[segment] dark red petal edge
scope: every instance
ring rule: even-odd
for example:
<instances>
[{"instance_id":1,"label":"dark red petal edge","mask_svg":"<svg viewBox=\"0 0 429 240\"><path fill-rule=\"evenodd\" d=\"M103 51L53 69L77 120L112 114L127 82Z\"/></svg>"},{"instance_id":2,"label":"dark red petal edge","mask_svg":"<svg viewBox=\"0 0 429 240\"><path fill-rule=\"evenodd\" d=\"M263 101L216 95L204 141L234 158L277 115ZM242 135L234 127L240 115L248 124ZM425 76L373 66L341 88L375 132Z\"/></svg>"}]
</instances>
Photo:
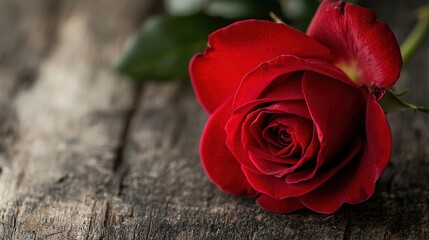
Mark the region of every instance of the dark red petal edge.
<instances>
[{"instance_id":1,"label":"dark red petal edge","mask_svg":"<svg viewBox=\"0 0 429 240\"><path fill-rule=\"evenodd\" d=\"M209 177L219 188L228 193L235 194L244 194L250 196L254 196L256 192L247 181L241 169L240 165L225 144L226 139L225 126L231 112L232 98L227 101L213 113L210 117L206 125L201 138L200 153L202 163L205 171Z\"/></svg>"},{"instance_id":2,"label":"dark red petal edge","mask_svg":"<svg viewBox=\"0 0 429 240\"><path fill-rule=\"evenodd\" d=\"M268 211L278 213L290 213L301 209L305 207L301 204L297 198L288 198L277 200L279 199L274 199L264 194L259 197L258 196L257 202L262 208Z\"/></svg>"}]
</instances>

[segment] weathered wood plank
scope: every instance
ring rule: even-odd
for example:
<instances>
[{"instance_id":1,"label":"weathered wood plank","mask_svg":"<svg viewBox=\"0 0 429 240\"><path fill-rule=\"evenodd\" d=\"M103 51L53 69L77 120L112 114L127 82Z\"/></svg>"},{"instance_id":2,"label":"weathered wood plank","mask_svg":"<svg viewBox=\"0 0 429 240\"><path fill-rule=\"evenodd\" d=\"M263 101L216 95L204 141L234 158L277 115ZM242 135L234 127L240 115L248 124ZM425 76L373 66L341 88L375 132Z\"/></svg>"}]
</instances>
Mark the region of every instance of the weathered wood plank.
<instances>
[{"instance_id":1,"label":"weathered wood plank","mask_svg":"<svg viewBox=\"0 0 429 240\"><path fill-rule=\"evenodd\" d=\"M119 50L124 40L149 9L149 1L62 1L48 0L24 1L0 0L0 116L0 236L4 239L97 239L158 239L162 238L191 239L322 239L427 239L429 235L429 148L428 117L422 114L398 113L389 116L395 141L392 162L379 183L375 195L366 203L355 206L345 206L331 216L316 214L306 210L287 215L272 214L261 210L252 200L223 193L214 186L203 173L198 154L199 137L207 117L198 104L188 82L150 83L145 85L140 97L137 88L127 81L118 78L109 68L109 61ZM402 72L401 86L411 86L409 100L428 106L429 44L428 40L422 49ZM404 39L413 23L408 20L410 11L426 1L364 1L384 20L389 23L400 40Z\"/></svg>"},{"instance_id":2,"label":"weathered wood plank","mask_svg":"<svg viewBox=\"0 0 429 240\"><path fill-rule=\"evenodd\" d=\"M202 238L309 239L426 239L429 235L429 189L427 185L429 176L428 151L429 132L427 128L429 118L423 114L397 113L389 115L395 141L392 162L378 185L376 193L372 199L362 205L342 207L338 213L328 216L303 211L288 215L271 214L259 209L253 201L225 194L214 187L203 173L198 157L198 140L206 118L205 114L196 102L189 84L185 83L147 84L134 121L126 157L130 169L125 177L121 197L126 205L133 206L133 217L142 219L143 225L137 224L137 228L144 232L143 238L161 238L198 239ZM412 94L408 98L421 104L429 105L429 100L425 91L429 90L427 81L429 60L429 40L404 70L400 86L410 86ZM421 5L426 1L415 1L411 4L402 1L376 2L367 1L366 5L376 10L381 18L390 24L400 40L404 39L412 25L412 21L407 21L413 9Z\"/></svg>"},{"instance_id":3,"label":"weathered wood plank","mask_svg":"<svg viewBox=\"0 0 429 240\"><path fill-rule=\"evenodd\" d=\"M123 142L123 135L138 89L130 82L117 76L110 68L110 61L121 49L124 41L135 28L140 20L149 10L151 1L62 1L38 0L34 1L1 1L0 16L1 45L0 50L0 121L0 236L6 239L43 239L47 238L66 239L100 238L108 234L103 230L108 223L109 211L116 208L107 189L117 189L112 184L119 176L114 168Z\"/></svg>"}]
</instances>

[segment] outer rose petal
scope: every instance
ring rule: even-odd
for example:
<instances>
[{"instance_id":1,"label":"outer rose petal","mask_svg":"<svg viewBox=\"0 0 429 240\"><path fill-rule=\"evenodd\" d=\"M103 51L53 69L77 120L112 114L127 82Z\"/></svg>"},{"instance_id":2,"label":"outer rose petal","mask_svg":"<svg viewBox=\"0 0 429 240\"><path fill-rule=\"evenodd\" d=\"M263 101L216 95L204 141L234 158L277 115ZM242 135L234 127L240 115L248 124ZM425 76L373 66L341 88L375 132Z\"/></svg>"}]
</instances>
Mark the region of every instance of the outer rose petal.
<instances>
[{"instance_id":1,"label":"outer rose petal","mask_svg":"<svg viewBox=\"0 0 429 240\"><path fill-rule=\"evenodd\" d=\"M362 89L345 84L343 82L312 72L306 72L303 77L302 88L307 101L308 108L312 116L313 121L316 127L321 146L321 150L318 157L316 168L306 176L302 176L301 181L309 180L315 175L317 170L324 165L329 164L334 164L338 165L338 161L343 161L346 155L340 150L346 150L349 145L355 140L355 136L364 128L365 114L365 98ZM295 178L294 182L298 180Z\"/></svg>"},{"instance_id":2,"label":"outer rose petal","mask_svg":"<svg viewBox=\"0 0 429 240\"><path fill-rule=\"evenodd\" d=\"M239 21L213 33L209 37L208 46L204 54L198 54L191 60L190 67L190 75L197 96L201 104L210 114L227 99L234 94L244 76L263 62L270 60L283 54L288 54L303 57L323 59L328 61L332 61L332 57L327 49L305 34L286 25L265 21L255 20Z\"/></svg>"},{"instance_id":3,"label":"outer rose petal","mask_svg":"<svg viewBox=\"0 0 429 240\"><path fill-rule=\"evenodd\" d=\"M377 102L374 96L370 95L369 94L368 99L366 117L366 130L367 140L363 154L363 158L368 158L368 160L373 160L373 164L375 165L375 182L381 175L388 164L391 155L392 141L391 131L385 114L381 106Z\"/></svg>"},{"instance_id":4,"label":"outer rose petal","mask_svg":"<svg viewBox=\"0 0 429 240\"><path fill-rule=\"evenodd\" d=\"M268 211L274 212L277 213L288 213L296 211L300 209L304 208L303 204L299 202L300 201L295 198L291 198L279 199L281 200L271 198L266 195L262 195L257 199L257 203L263 208Z\"/></svg>"},{"instance_id":5,"label":"outer rose petal","mask_svg":"<svg viewBox=\"0 0 429 240\"><path fill-rule=\"evenodd\" d=\"M382 109L376 101L375 97L371 93L368 97L367 108L366 132L367 140L363 148L361 156L356 158L340 171L332 178L314 191L300 197L299 200L308 208L316 212L329 214L335 212L344 202L352 204L360 203L370 198L374 191L376 182L385 168L390 158L391 148L392 142L390 129L385 115Z\"/></svg>"},{"instance_id":6,"label":"outer rose petal","mask_svg":"<svg viewBox=\"0 0 429 240\"><path fill-rule=\"evenodd\" d=\"M350 81L347 76L343 72L330 62L318 59L305 59L290 55L282 55L274 59L263 63L245 76L236 92L233 105L234 110L242 105L259 98L264 94L266 90L272 90L272 87L278 86L282 81L286 84L292 84L286 82L291 80L293 84L297 84L296 77L301 75L295 74L304 71L310 71L319 73L339 80L349 85L356 87L359 87ZM288 91L284 91L283 96L285 100L300 98L302 97L302 92L299 88L293 87ZM283 76L296 73L290 78L284 78ZM270 94L266 94L265 98L270 98Z\"/></svg>"},{"instance_id":7,"label":"outer rose petal","mask_svg":"<svg viewBox=\"0 0 429 240\"><path fill-rule=\"evenodd\" d=\"M249 196L254 196L256 193L247 181L241 169L240 165L231 153L225 144L226 136L224 128L231 112L232 98L224 103L221 107L211 115L206 125L201 138L200 153L201 158L204 169L211 180L221 189L226 192L233 194L245 194Z\"/></svg>"},{"instance_id":8,"label":"outer rose petal","mask_svg":"<svg viewBox=\"0 0 429 240\"><path fill-rule=\"evenodd\" d=\"M325 0L321 4L307 31L308 35L314 38L326 47L330 49L335 59L335 63L353 78L354 80L367 86L375 85L379 88L387 88L393 86L399 76L402 62L399 46L394 35L386 24L378 20L375 14L370 10L350 4L346 4L339 0Z\"/></svg>"}]
</instances>

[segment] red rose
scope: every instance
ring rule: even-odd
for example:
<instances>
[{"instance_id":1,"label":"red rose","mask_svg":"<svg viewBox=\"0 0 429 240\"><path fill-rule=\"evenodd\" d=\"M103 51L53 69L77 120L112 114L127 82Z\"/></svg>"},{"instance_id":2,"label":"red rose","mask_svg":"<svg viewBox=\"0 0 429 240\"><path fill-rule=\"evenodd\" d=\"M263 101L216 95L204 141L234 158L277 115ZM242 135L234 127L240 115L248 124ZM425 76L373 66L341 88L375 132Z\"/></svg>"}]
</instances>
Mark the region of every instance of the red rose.
<instances>
[{"instance_id":1,"label":"red rose","mask_svg":"<svg viewBox=\"0 0 429 240\"><path fill-rule=\"evenodd\" d=\"M373 194L375 184L389 161L391 150L391 132L384 113L377 101L384 93L384 89L393 85L398 78L402 62L398 45L394 36L387 26L376 18L375 14L364 8L334 0L324 0L319 8L306 34L300 32L283 24L253 20L238 22L211 34L205 53L196 55L190 64L190 74L198 99L210 116L202 136L200 150L203 166L210 179L225 192L256 197L259 204L267 210L281 213L294 211L306 207L319 213L333 213L344 203L356 204L366 200Z\"/></svg>"}]
</instances>

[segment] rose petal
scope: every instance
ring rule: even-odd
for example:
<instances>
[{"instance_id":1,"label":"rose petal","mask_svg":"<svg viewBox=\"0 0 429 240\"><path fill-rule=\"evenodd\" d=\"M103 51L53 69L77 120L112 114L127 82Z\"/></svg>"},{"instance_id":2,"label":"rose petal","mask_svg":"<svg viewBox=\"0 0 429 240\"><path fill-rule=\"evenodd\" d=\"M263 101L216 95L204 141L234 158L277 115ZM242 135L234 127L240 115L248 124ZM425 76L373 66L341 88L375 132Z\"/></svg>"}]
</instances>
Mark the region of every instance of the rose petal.
<instances>
[{"instance_id":1,"label":"rose petal","mask_svg":"<svg viewBox=\"0 0 429 240\"><path fill-rule=\"evenodd\" d=\"M351 76L356 81L368 86L376 85L379 88L385 88L393 86L399 76L402 62L399 46L394 35L387 25L379 20L373 12L367 9L351 4L347 4L339 0L325 0L321 4L307 31L308 35L314 38L329 49L334 56L336 64Z\"/></svg>"},{"instance_id":2,"label":"rose petal","mask_svg":"<svg viewBox=\"0 0 429 240\"><path fill-rule=\"evenodd\" d=\"M280 163L272 161L263 158L251 152L249 154L250 161L251 160L255 167L257 167L259 171L263 174L268 175L275 175L287 169L287 165Z\"/></svg>"},{"instance_id":3,"label":"rose petal","mask_svg":"<svg viewBox=\"0 0 429 240\"><path fill-rule=\"evenodd\" d=\"M295 183L297 182L288 182L288 178L287 178L286 174L291 174L298 170L302 167L305 167L305 169L313 169L316 165L317 160L316 162L317 153L319 150L319 141L317 137L317 133L315 129L313 129L313 134L310 145L304 150L303 158L302 156L293 166L287 169L286 169L282 172L275 175L277 177L285 177L285 182L288 184ZM304 171L306 170L302 170L300 171Z\"/></svg>"},{"instance_id":4,"label":"rose petal","mask_svg":"<svg viewBox=\"0 0 429 240\"><path fill-rule=\"evenodd\" d=\"M243 146L247 149L252 148L250 149L258 148L265 149L267 146L267 142L265 142L262 136L262 134L264 126L263 126L265 119L266 118L268 114L264 111L254 111L246 117L246 119L242 125L242 129L246 129L246 134L242 134L242 142ZM249 145L249 148L245 147Z\"/></svg>"},{"instance_id":5,"label":"rose petal","mask_svg":"<svg viewBox=\"0 0 429 240\"><path fill-rule=\"evenodd\" d=\"M282 143L279 142L278 137L277 135L280 130L277 122L273 121L271 121L262 131L262 137L266 142L268 146L272 150L273 156L274 154L274 153L279 151L283 147Z\"/></svg>"},{"instance_id":6,"label":"rose petal","mask_svg":"<svg viewBox=\"0 0 429 240\"><path fill-rule=\"evenodd\" d=\"M285 115L277 118L276 119L278 122L284 125L289 127L292 137L297 140L297 141L303 149L306 149L311 140L312 136L313 129L312 124L309 120L299 117L295 116Z\"/></svg>"},{"instance_id":7,"label":"rose petal","mask_svg":"<svg viewBox=\"0 0 429 240\"><path fill-rule=\"evenodd\" d=\"M301 80L304 72L294 72L296 73L285 74L272 81L265 89L260 89L264 91L258 96L258 99L278 99L278 101L283 100L304 100L304 96L301 89Z\"/></svg>"},{"instance_id":8,"label":"rose petal","mask_svg":"<svg viewBox=\"0 0 429 240\"><path fill-rule=\"evenodd\" d=\"M279 114L286 113L309 118L308 109L305 103L290 101L270 103L271 99L258 99L258 96L263 95L265 89L278 79L284 80L284 84L288 84L289 79L292 85L291 90L295 89L294 93L286 91L283 98L286 100L296 99L301 97L302 91L297 91L298 88L294 86L296 80L293 77L284 79L279 77L289 73L294 73L305 70L309 70L323 74L339 80L344 80L345 85L355 88L357 86L351 82L345 74L331 63L324 61L312 59L303 59L293 56L281 56L273 60L264 63L247 75L243 80L238 90L234 99L234 109L233 114L228 122L226 127L227 135L227 144L232 153L240 163L246 166L246 168L258 174L260 172L249 159L248 152L241 144L242 125L247 115L261 104L272 104L266 109L278 111Z\"/></svg>"},{"instance_id":9,"label":"rose petal","mask_svg":"<svg viewBox=\"0 0 429 240\"><path fill-rule=\"evenodd\" d=\"M263 193L275 199L279 199L291 197L298 197L311 192L320 187L324 183L330 179L336 173L340 170L344 168L344 166L354 158L361 148L362 142L362 138L356 138L354 142L348 150L348 154L342 160L339 164L329 169L323 171L314 176L311 180L307 181L302 181L295 183L289 183L283 178L279 178L272 176L264 175L256 173L248 169L244 166L241 167L248 181L256 191ZM287 178L292 174L290 174L285 177Z\"/></svg>"},{"instance_id":10,"label":"rose petal","mask_svg":"<svg viewBox=\"0 0 429 240\"><path fill-rule=\"evenodd\" d=\"M365 110L366 105L363 90L343 83L343 82L312 72L306 72L303 78L302 87L310 113L317 130L321 150L317 159L317 166L306 177L299 175L303 178L299 181L305 181L311 179L316 173L319 168L326 164L330 164L337 159L342 160L343 156L338 156L342 149L347 149L347 146L352 142L356 135L360 135L360 131L364 130Z\"/></svg>"},{"instance_id":11,"label":"rose petal","mask_svg":"<svg viewBox=\"0 0 429 240\"><path fill-rule=\"evenodd\" d=\"M269 114L264 111L254 111L247 116L246 119L242 125L241 138L241 147L247 150L247 156L256 168L263 174L272 175L282 171L285 167L285 163L289 163L288 159L284 159L285 161L281 164L277 162L271 162L264 159L270 159L274 157L268 149L267 145L264 141L261 135L262 131L262 125L265 121Z\"/></svg>"},{"instance_id":12,"label":"rose petal","mask_svg":"<svg viewBox=\"0 0 429 240\"><path fill-rule=\"evenodd\" d=\"M375 170L374 175L375 178L374 183L381 175L388 164L391 155L392 141L391 131L385 114L382 108L378 103L373 95L369 95L367 100L366 119L366 132L367 140L365 144L364 152L362 158L369 162L373 162L375 166Z\"/></svg>"},{"instance_id":13,"label":"rose petal","mask_svg":"<svg viewBox=\"0 0 429 240\"><path fill-rule=\"evenodd\" d=\"M301 209L305 207L295 198L291 198L279 199L281 200L270 198L269 196L265 195L261 195L256 201L262 208L268 211L278 213L288 213L296 211Z\"/></svg>"},{"instance_id":14,"label":"rose petal","mask_svg":"<svg viewBox=\"0 0 429 240\"><path fill-rule=\"evenodd\" d=\"M358 86L349 79L345 73L329 62L318 59L305 59L294 56L286 55L282 55L275 59L263 63L250 73L246 75L237 91L234 99L233 110L249 102L259 98L263 99L272 97L269 93L268 95L266 91L285 84L287 85L280 89L284 90L282 95L277 93L273 94L273 98L283 97L284 100L289 100L300 99L302 96L302 91L295 85L297 84L296 77L301 76L299 73L306 70L316 72L339 80L353 86ZM291 89L287 90L289 85Z\"/></svg>"},{"instance_id":15,"label":"rose petal","mask_svg":"<svg viewBox=\"0 0 429 240\"><path fill-rule=\"evenodd\" d=\"M234 111L233 114L226 125L227 138L226 143L231 152L239 162L256 173L260 173L260 171L256 168L252 162L249 157L249 152L243 145L243 143L247 144L251 142L247 139L243 139L243 132L243 125L247 117L252 114L251 110L256 107L257 107L266 100L256 100L249 103ZM261 110L260 108L259 111L265 111L268 113L276 113L281 114L287 111L292 114L299 115L304 115L304 117L310 117L305 102L301 101L289 101L291 102L279 103L275 103L271 105L267 106L261 106ZM267 151L263 151L258 155L265 155L270 153ZM252 149L254 153L258 153L258 148ZM245 133L251 129L249 129L244 131Z\"/></svg>"},{"instance_id":16,"label":"rose petal","mask_svg":"<svg viewBox=\"0 0 429 240\"><path fill-rule=\"evenodd\" d=\"M202 105L210 114L227 99L234 94L244 76L249 72L255 68L261 63L277 57L282 54L287 54L305 57L323 59L329 61L333 61L330 52L316 41L312 39L305 34L286 25L266 21L252 20L238 22L212 33L209 37L208 46L204 54L198 54L191 60L190 67L190 75L197 97Z\"/></svg>"},{"instance_id":17,"label":"rose petal","mask_svg":"<svg viewBox=\"0 0 429 240\"><path fill-rule=\"evenodd\" d=\"M270 174L258 167L258 162L266 162L266 159L276 159L275 164L271 164L274 166L284 166L284 164L292 164L296 162L296 159L291 159L280 157L275 156L270 150L269 146L272 145L267 142L262 135L263 131L262 128L266 121L266 118L273 114L262 110L260 111L255 111L249 114L246 119L242 125L241 136L241 144L243 148L248 150L248 155L257 168L262 172L266 174ZM268 172L272 172L272 170L268 170ZM259 159L265 159L263 160L257 160ZM282 164L276 164L278 163L284 163Z\"/></svg>"},{"instance_id":18,"label":"rose petal","mask_svg":"<svg viewBox=\"0 0 429 240\"><path fill-rule=\"evenodd\" d=\"M390 129L387 120L383 111L376 101L374 95L369 95L366 113L367 117L366 135L367 139L363 147L363 151L360 158L355 159L339 172L331 179L314 191L298 198L307 207L314 211L329 214L335 212L344 202L352 204L360 203L370 198L374 191L376 182L385 168L390 158L391 148L392 142Z\"/></svg>"},{"instance_id":19,"label":"rose petal","mask_svg":"<svg viewBox=\"0 0 429 240\"><path fill-rule=\"evenodd\" d=\"M231 112L232 98L217 109L209 119L206 125L201 138L200 153L201 159L204 169L211 180L221 189L226 192L233 194L245 194L252 197L256 193L247 181L243 173L242 173L240 165L225 144L226 139L225 126Z\"/></svg>"},{"instance_id":20,"label":"rose petal","mask_svg":"<svg viewBox=\"0 0 429 240\"><path fill-rule=\"evenodd\" d=\"M296 159L296 162L299 159L302 154L303 150L301 146L302 145L299 145L297 141L293 141L289 146L275 153L275 156L281 157L283 156L292 158ZM295 138L294 140L296 140Z\"/></svg>"}]
</instances>

